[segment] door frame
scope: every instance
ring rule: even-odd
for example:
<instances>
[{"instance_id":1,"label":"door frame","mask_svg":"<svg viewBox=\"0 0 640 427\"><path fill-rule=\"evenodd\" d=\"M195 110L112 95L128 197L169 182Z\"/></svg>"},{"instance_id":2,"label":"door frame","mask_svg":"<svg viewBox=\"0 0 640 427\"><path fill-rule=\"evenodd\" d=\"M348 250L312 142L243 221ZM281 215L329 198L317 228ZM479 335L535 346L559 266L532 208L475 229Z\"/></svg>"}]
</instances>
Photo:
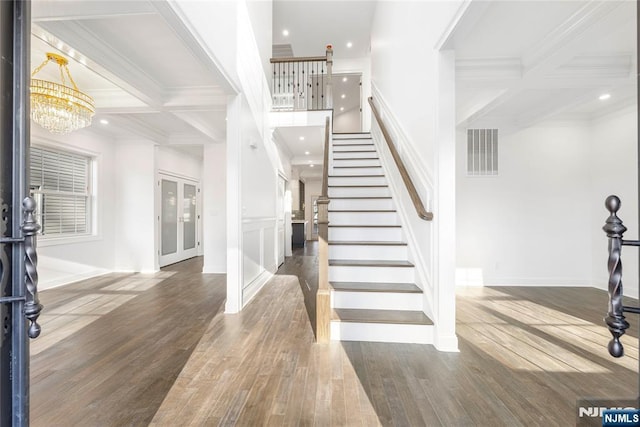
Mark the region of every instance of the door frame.
<instances>
[{"instance_id":1,"label":"door frame","mask_svg":"<svg viewBox=\"0 0 640 427\"><path fill-rule=\"evenodd\" d=\"M162 170L158 170L156 174L155 193L155 223L156 247L155 254L156 264L159 268L179 262L197 256L202 255L202 205L201 182L196 178L183 175ZM167 259L161 254L162 246L162 188L161 183L163 179L175 181L178 183L178 194L182 194L184 183L196 186L196 246L192 251L187 254L183 253ZM180 237L182 235L178 229L178 250L181 243Z\"/></svg>"}]
</instances>

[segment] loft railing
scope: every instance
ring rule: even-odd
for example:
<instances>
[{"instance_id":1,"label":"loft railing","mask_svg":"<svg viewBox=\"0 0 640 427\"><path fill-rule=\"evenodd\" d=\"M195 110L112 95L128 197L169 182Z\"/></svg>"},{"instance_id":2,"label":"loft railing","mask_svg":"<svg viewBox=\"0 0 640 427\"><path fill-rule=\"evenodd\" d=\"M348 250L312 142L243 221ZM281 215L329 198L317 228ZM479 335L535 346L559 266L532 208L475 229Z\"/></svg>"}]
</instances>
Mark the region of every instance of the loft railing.
<instances>
[{"instance_id":1,"label":"loft railing","mask_svg":"<svg viewBox=\"0 0 640 427\"><path fill-rule=\"evenodd\" d=\"M329 282L328 277L329 264L328 255L328 203L329 205L328 188L329 152L330 142L331 126L329 117L327 116L325 126L325 134L323 164L323 174L321 196L317 199L318 215L318 290L316 296L316 340L320 343L327 343L330 339L330 319L331 315Z\"/></svg>"},{"instance_id":2,"label":"loft railing","mask_svg":"<svg viewBox=\"0 0 640 427\"><path fill-rule=\"evenodd\" d=\"M622 265L621 254L622 246L640 246L640 241L630 240L623 240L623 234L627 229L617 214L621 204L620 199L614 195L610 195L605 202L605 206L610 214L603 228L608 238L608 268L609 274L608 289L609 297L608 310L605 321L612 336L612 340L608 344L609 353L614 357L622 357L624 354L624 349L620 339L630 325L625 319L624 312L640 314L640 307L623 306Z\"/></svg>"},{"instance_id":3,"label":"loft railing","mask_svg":"<svg viewBox=\"0 0 640 427\"><path fill-rule=\"evenodd\" d=\"M433 220L433 213L428 211L427 211L405 166L403 161L398 152L386 127L383 122L379 113L373 101L372 96L368 100L375 118L387 144L393 158L398 169L412 201L416 211L419 217L424 220L429 221Z\"/></svg>"},{"instance_id":4,"label":"loft railing","mask_svg":"<svg viewBox=\"0 0 640 427\"><path fill-rule=\"evenodd\" d=\"M271 58L272 70L272 108L277 111L298 110L332 110L332 73L333 53L332 46L328 44L325 56L311 57L293 57Z\"/></svg>"}]
</instances>

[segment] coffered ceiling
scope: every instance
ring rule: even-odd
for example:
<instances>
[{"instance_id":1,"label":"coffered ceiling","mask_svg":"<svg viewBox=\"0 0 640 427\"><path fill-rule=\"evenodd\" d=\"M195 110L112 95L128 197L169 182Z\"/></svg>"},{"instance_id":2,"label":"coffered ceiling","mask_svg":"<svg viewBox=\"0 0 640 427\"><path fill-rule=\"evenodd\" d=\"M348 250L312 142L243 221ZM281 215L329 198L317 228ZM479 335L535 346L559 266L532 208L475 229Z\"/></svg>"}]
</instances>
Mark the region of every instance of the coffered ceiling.
<instances>
[{"instance_id":1,"label":"coffered ceiling","mask_svg":"<svg viewBox=\"0 0 640 427\"><path fill-rule=\"evenodd\" d=\"M121 140L148 138L160 144L180 145L187 151L192 147L216 141L224 141L226 130L225 122L227 95L232 91L209 56L199 45L166 1L69 1L35 0L32 5L32 64L34 68L44 60L46 52L60 53L70 59L69 68L79 88L95 98L97 111L90 131L106 134ZM50 79L58 80L57 67L48 64L40 75ZM108 125L100 124L101 120L109 121Z\"/></svg>"},{"instance_id":2,"label":"coffered ceiling","mask_svg":"<svg viewBox=\"0 0 640 427\"><path fill-rule=\"evenodd\" d=\"M474 1L469 3L457 26L443 46L456 50L456 103L458 126L463 127L499 127L506 130L526 127L546 119L569 120L589 120L611 112L633 106L636 102L636 4L630 1L537 1L491 2ZM610 96L605 100L598 99L604 93Z\"/></svg>"}]
</instances>

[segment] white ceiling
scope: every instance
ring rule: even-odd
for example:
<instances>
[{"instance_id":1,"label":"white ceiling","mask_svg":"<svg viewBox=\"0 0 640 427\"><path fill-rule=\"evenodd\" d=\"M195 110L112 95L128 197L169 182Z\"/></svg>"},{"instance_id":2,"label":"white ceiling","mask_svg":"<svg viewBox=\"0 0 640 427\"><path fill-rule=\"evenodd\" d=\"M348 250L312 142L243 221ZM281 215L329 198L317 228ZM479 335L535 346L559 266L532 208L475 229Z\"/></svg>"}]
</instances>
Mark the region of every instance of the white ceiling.
<instances>
[{"instance_id":1,"label":"white ceiling","mask_svg":"<svg viewBox=\"0 0 640 427\"><path fill-rule=\"evenodd\" d=\"M321 176L322 172L324 137L324 127L312 126L297 126L295 127L280 127L275 130L274 140L289 157L293 169L297 170L299 175L304 178L308 178Z\"/></svg>"},{"instance_id":2,"label":"white ceiling","mask_svg":"<svg viewBox=\"0 0 640 427\"><path fill-rule=\"evenodd\" d=\"M152 1L70 1L36 0L32 6L32 68L44 61L46 52L59 53L70 59L69 68L79 88L96 100L96 115L89 131L106 134L120 140L148 138L160 144L173 145L193 154L202 153L201 144L224 140L226 132L226 105L229 88L216 67L175 14L168 2ZM58 81L59 75L56 65L49 64L37 76ZM109 120L108 126L100 124L101 119Z\"/></svg>"},{"instance_id":3,"label":"white ceiling","mask_svg":"<svg viewBox=\"0 0 640 427\"><path fill-rule=\"evenodd\" d=\"M546 119L573 120L589 120L617 110L636 105L636 2L625 1L519 1L515 2L472 2L445 46L456 50L456 97L457 119L459 127L496 127L513 130L532 125ZM605 93L611 94L610 100L600 101L598 97Z\"/></svg>"},{"instance_id":4,"label":"white ceiling","mask_svg":"<svg viewBox=\"0 0 640 427\"><path fill-rule=\"evenodd\" d=\"M301 0L273 0L273 45L291 44L294 56L324 56L326 44L332 44L335 58L355 58L368 56L370 49L370 37L373 14L375 10L376 1L367 1L363 0L353 1ZM289 36L282 36L285 29L289 31ZM348 42L354 45L350 48L346 47Z\"/></svg>"}]
</instances>

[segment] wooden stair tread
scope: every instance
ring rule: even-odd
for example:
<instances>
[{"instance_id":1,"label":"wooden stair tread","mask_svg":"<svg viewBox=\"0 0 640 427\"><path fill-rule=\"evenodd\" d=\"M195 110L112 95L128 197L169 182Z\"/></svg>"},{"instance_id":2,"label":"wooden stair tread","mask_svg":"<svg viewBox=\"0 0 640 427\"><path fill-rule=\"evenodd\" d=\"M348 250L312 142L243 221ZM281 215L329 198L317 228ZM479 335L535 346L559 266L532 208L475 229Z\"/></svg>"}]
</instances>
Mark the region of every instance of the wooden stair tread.
<instances>
[{"instance_id":1,"label":"wooden stair tread","mask_svg":"<svg viewBox=\"0 0 640 427\"><path fill-rule=\"evenodd\" d=\"M333 160L347 160L351 161L356 160L379 160L379 157L366 157L348 158L335 158L334 156ZM377 167L375 166L370 166L373 167ZM336 167L335 165L334 167Z\"/></svg>"},{"instance_id":2,"label":"wooden stair tread","mask_svg":"<svg viewBox=\"0 0 640 427\"><path fill-rule=\"evenodd\" d=\"M334 144L334 147L343 147L360 146L374 146L374 144L372 143L350 143L346 144Z\"/></svg>"},{"instance_id":3,"label":"wooden stair tread","mask_svg":"<svg viewBox=\"0 0 640 427\"><path fill-rule=\"evenodd\" d=\"M423 312L419 311L387 310L357 309L351 309L335 308L332 313L332 320L343 322L372 323L428 325L434 324Z\"/></svg>"},{"instance_id":4,"label":"wooden stair tread","mask_svg":"<svg viewBox=\"0 0 640 427\"><path fill-rule=\"evenodd\" d=\"M338 150L334 150L334 154L337 153L376 153L376 150Z\"/></svg>"},{"instance_id":5,"label":"wooden stair tread","mask_svg":"<svg viewBox=\"0 0 640 427\"><path fill-rule=\"evenodd\" d=\"M377 177L383 177L386 175L382 174L369 174L365 175L328 175L329 178L358 178Z\"/></svg>"},{"instance_id":6,"label":"wooden stair tread","mask_svg":"<svg viewBox=\"0 0 640 427\"><path fill-rule=\"evenodd\" d=\"M401 228L401 225L363 225L357 224L339 225L335 225L329 224L328 227L341 228Z\"/></svg>"},{"instance_id":7,"label":"wooden stair tread","mask_svg":"<svg viewBox=\"0 0 640 427\"><path fill-rule=\"evenodd\" d=\"M330 199L392 199L392 197L390 196L331 196Z\"/></svg>"},{"instance_id":8,"label":"wooden stair tread","mask_svg":"<svg viewBox=\"0 0 640 427\"><path fill-rule=\"evenodd\" d=\"M329 259L329 266L335 266L358 267L399 267L403 268L408 267L414 267L414 265L408 261L388 260L353 260L333 259Z\"/></svg>"},{"instance_id":9,"label":"wooden stair tread","mask_svg":"<svg viewBox=\"0 0 640 427\"><path fill-rule=\"evenodd\" d=\"M373 184L371 185L328 185L329 188L384 188L389 186L387 185L383 185Z\"/></svg>"},{"instance_id":10,"label":"wooden stair tread","mask_svg":"<svg viewBox=\"0 0 640 427\"><path fill-rule=\"evenodd\" d=\"M378 283L356 282L330 282L330 286L336 291L359 292L382 292L405 293L422 293L422 290L412 283Z\"/></svg>"},{"instance_id":11,"label":"wooden stair tread","mask_svg":"<svg viewBox=\"0 0 640 427\"><path fill-rule=\"evenodd\" d=\"M328 244L337 246L342 245L347 245L368 246L407 246L407 242L395 241L329 241Z\"/></svg>"},{"instance_id":12,"label":"wooden stair tread","mask_svg":"<svg viewBox=\"0 0 640 427\"><path fill-rule=\"evenodd\" d=\"M339 210L328 210L328 212L367 212L365 213L374 212L387 212L385 213L398 212L394 209L343 209Z\"/></svg>"}]
</instances>

